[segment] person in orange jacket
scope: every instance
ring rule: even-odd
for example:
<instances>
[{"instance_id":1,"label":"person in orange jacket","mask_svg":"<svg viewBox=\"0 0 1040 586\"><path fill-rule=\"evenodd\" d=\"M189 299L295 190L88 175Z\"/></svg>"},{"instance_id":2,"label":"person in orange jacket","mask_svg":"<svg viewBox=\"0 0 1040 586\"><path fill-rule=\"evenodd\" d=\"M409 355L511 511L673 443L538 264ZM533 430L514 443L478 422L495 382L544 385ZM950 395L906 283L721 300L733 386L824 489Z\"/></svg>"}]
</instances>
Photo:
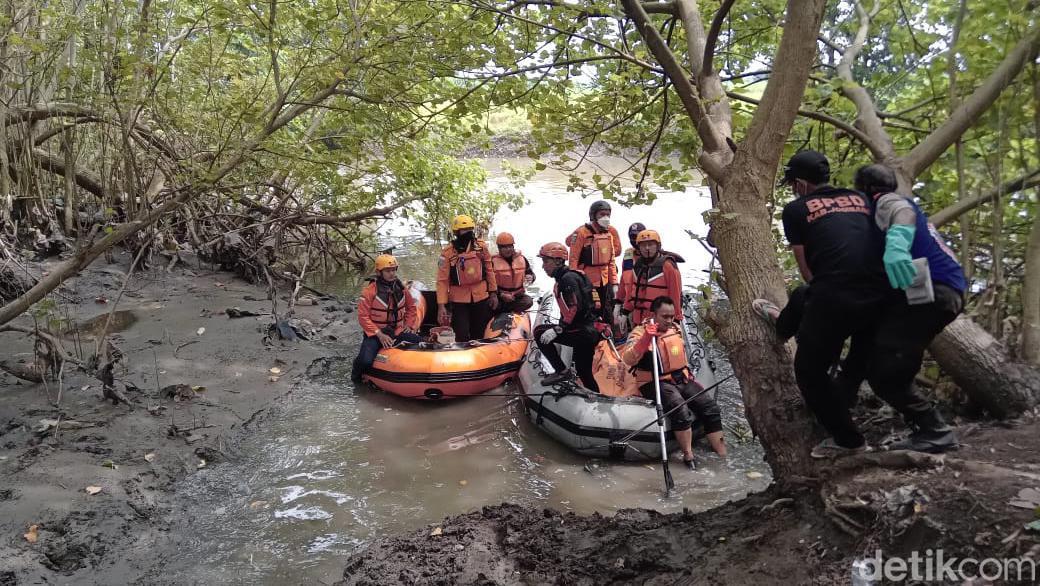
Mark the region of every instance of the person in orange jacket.
<instances>
[{"instance_id":1,"label":"person in orange jacket","mask_svg":"<svg viewBox=\"0 0 1040 586\"><path fill-rule=\"evenodd\" d=\"M358 354L353 363L351 379L355 384L360 383L362 375L371 368L380 349L389 348L398 343L405 342L416 343L421 341L415 330L417 318L416 301L397 277L398 263L393 255L384 254L378 256L375 263L376 275L362 291L357 308L357 316L364 335Z\"/></svg>"},{"instance_id":2,"label":"person in orange jacket","mask_svg":"<svg viewBox=\"0 0 1040 586\"><path fill-rule=\"evenodd\" d=\"M520 252L515 250L515 240L509 232L500 232L495 240L499 252L491 258L498 288L499 305L497 313L515 312L520 313L529 310L533 305L534 301L526 292L526 287L534 282L534 273L527 258Z\"/></svg>"},{"instance_id":3,"label":"person in orange jacket","mask_svg":"<svg viewBox=\"0 0 1040 586\"><path fill-rule=\"evenodd\" d=\"M594 288L596 295L595 301L598 315L605 323L611 323L612 319L614 300L617 292L618 274L615 259L622 254L622 244L616 229L610 225L611 207L608 202L600 200L593 203L589 210L589 222L580 226L567 238L566 243L569 247L569 267L585 274Z\"/></svg>"},{"instance_id":4,"label":"person in orange jacket","mask_svg":"<svg viewBox=\"0 0 1040 586\"><path fill-rule=\"evenodd\" d=\"M646 227L643 223L637 222L630 225L628 232L628 236L631 247L627 248L623 255L621 273L615 303L613 319L615 337L625 337L630 329L627 316L622 314L622 310L628 297L634 293L635 278L633 269L635 260L640 257L636 238Z\"/></svg>"},{"instance_id":5,"label":"person in orange jacket","mask_svg":"<svg viewBox=\"0 0 1040 586\"><path fill-rule=\"evenodd\" d=\"M496 275L492 265L490 250L485 242L476 238L474 233L475 225L473 218L467 215L457 215L450 226L455 239L443 250L439 260L436 293L438 308L438 322L442 325L451 325L457 341L462 342L482 338L486 327L499 303Z\"/></svg>"},{"instance_id":6,"label":"person in orange jacket","mask_svg":"<svg viewBox=\"0 0 1040 586\"><path fill-rule=\"evenodd\" d=\"M661 238L655 230L643 230L636 238L636 243L639 249L639 256L633 264L633 281L631 289L626 288L626 293L623 301L622 316L629 316L632 324L640 324L652 314L650 307L654 299L663 296L682 301L682 290L681 275L673 255L663 253L661 249Z\"/></svg>"},{"instance_id":7,"label":"person in orange jacket","mask_svg":"<svg viewBox=\"0 0 1040 586\"><path fill-rule=\"evenodd\" d=\"M651 315L646 322L633 328L622 354L623 363L633 368L642 395L652 401L656 400L653 379L653 360L650 345L656 340L658 352L658 369L663 413L676 409L669 417L671 428L682 451L684 464L694 469L694 456L692 448L692 426L694 418L702 424L712 447L719 455L725 457L727 450L724 442L720 408L716 402L693 377L688 366L685 342L676 320L676 303L670 297L658 296L651 304Z\"/></svg>"}]
</instances>

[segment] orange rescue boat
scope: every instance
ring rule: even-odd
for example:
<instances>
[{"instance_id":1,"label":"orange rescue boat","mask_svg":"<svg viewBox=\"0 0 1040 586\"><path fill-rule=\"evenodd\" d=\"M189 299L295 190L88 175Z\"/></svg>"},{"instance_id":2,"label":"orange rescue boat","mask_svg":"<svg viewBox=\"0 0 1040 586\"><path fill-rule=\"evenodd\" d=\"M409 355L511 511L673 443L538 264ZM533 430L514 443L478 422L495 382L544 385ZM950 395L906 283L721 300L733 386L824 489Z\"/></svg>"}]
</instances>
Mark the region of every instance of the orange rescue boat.
<instances>
[{"instance_id":1,"label":"orange rescue boat","mask_svg":"<svg viewBox=\"0 0 1040 586\"><path fill-rule=\"evenodd\" d=\"M484 338L464 343L443 344L429 341L401 344L392 348L379 350L373 365L362 378L377 388L402 397L421 399L457 398L479 394L501 385L515 377L525 357L531 335L529 315L509 313L496 316L487 327ZM430 332L436 325L436 312L425 313L425 307L435 307L435 292L421 291L413 286L409 290L417 298L419 329L420 335L427 341Z\"/></svg>"}]
</instances>

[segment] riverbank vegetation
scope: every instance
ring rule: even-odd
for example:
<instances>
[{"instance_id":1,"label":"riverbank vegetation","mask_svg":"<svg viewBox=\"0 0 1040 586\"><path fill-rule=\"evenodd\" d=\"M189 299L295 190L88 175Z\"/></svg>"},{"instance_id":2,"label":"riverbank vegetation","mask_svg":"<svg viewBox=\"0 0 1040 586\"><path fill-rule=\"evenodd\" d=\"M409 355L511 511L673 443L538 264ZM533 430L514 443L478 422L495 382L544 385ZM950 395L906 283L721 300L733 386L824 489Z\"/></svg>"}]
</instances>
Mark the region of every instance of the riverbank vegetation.
<instances>
[{"instance_id":1,"label":"riverbank vegetation","mask_svg":"<svg viewBox=\"0 0 1040 586\"><path fill-rule=\"evenodd\" d=\"M626 157L632 165L617 176L572 174L572 188L624 202L653 200L655 188L678 189L702 180L711 191L710 234L701 235L717 254L716 290L704 293L726 297L726 312L708 298L705 319L731 355L752 426L780 485L817 476L809 455L811 421L794 384L788 352L751 313L754 297L783 300L792 271L784 270L775 213L789 195L774 188L780 161L802 147L828 152L840 183L848 184L855 167L875 160L896 168L903 189L913 190L964 263L972 282L967 314L952 324L930 349L938 366L921 378L961 413L1003 419L1030 415L1040 399L1040 97L1040 25L1035 0L983 7L956 0L921 3L827 3L822 0L693 2L409 1L269 3L155 1L117 4L66 0L54 3L8 2L0 19L0 294L0 326L7 326L116 245L130 250L138 267L171 262L188 250L273 288L278 280L299 286L316 267L365 258L365 221L400 213L434 234L456 210L487 219L504 203L520 204L519 195L489 192L479 167L457 155L488 148L498 135L515 136L537 168L553 167L572 173L591 151ZM45 276L27 268L26 254L65 258ZM292 296L286 311L273 307L276 321L292 313Z\"/></svg>"}]
</instances>

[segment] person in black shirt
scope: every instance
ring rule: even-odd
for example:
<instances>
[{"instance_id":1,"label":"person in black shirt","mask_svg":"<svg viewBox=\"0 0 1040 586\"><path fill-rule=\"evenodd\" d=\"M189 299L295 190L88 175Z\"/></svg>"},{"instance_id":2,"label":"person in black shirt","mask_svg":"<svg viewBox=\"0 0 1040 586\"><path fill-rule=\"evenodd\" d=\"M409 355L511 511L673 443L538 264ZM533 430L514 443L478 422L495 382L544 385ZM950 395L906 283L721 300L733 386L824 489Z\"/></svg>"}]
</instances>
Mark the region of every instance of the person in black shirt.
<instances>
[{"instance_id":1,"label":"person in black shirt","mask_svg":"<svg viewBox=\"0 0 1040 586\"><path fill-rule=\"evenodd\" d=\"M598 393L599 389L594 377L592 367L595 349L602 337L593 324L598 314L595 308L592 294L593 288L589 280L583 273L569 269L567 265L569 250L563 243L551 242L542 246L538 255L542 260L542 269L555 280L554 295L560 310L560 320L558 325L542 324L535 328L533 335L541 352L556 371L543 379L543 385L552 385L572 377L575 373L567 368L559 354L556 344L571 346L573 350L573 364L583 385L590 390Z\"/></svg>"},{"instance_id":2,"label":"person in black shirt","mask_svg":"<svg viewBox=\"0 0 1040 586\"><path fill-rule=\"evenodd\" d=\"M782 183L790 186L798 197L785 206L782 215L785 234L792 248L803 278L809 284L797 336L798 346L794 364L797 382L808 407L831 436L815 447L812 454L816 458L867 450L866 442L851 417L846 396L837 389L828 371L839 358L846 339L854 336L871 340L875 322L892 294L881 259L882 235L874 223L870 203L861 193L828 185L830 177L829 161L821 153L809 150L797 153L787 163Z\"/></svg>"}]
</instances>

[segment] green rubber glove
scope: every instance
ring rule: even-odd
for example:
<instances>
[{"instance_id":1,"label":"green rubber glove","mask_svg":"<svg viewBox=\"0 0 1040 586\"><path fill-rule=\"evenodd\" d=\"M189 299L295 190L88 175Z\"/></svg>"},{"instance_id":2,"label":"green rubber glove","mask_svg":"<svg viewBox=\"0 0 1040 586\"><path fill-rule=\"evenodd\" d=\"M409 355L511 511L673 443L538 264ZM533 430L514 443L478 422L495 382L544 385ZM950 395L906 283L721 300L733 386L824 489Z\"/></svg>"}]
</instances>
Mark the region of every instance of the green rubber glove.
<instances>
[{"instance_id":1,"label":"green rubber glove","mask_svg":"<svg viewBox=\"0 0 1040 586\"><path fill-rule=\"evenodd\" d=\"M914 225L894 224L887 230L886 243L883 259L883 263L892 288L906 289L912 284L917 272L913 264L910 252L916 229Z\"/></svg>"}]
</instances>

